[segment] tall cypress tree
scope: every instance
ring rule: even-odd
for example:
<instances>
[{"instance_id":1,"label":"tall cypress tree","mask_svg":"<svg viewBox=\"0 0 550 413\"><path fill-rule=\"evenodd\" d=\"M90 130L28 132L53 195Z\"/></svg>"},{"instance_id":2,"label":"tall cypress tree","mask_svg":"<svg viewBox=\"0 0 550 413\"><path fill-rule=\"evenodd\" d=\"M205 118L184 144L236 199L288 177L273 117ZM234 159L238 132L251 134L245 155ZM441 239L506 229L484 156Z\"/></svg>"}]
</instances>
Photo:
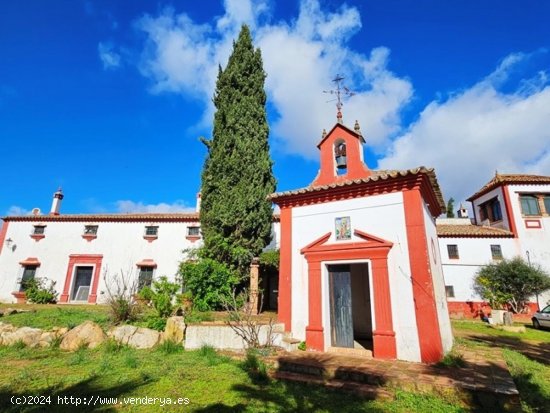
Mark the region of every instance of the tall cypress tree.
<instances>
[{"instance_id":1,"label":"tall cypress tree","mask_svg":"<svg viewBox=\"0 0 550 413\"><path fill-rule=\"evenodd\" d=\"M213 101L216 107L212 140L203 140L209 150L202 172L202 179L200 221L204 240L204 256L226 264L244 273L252 257L258 254L271 240L272 208L267 196L275 190L275 181L272 171L273 162L270 157L268 139L269 130L265 108L266 96L264 89L265 74L260 50L254 48L248 26L243 25L237 41L233 43L233 50L225 70L220 67Z\"/></svg>"}]
</instances>

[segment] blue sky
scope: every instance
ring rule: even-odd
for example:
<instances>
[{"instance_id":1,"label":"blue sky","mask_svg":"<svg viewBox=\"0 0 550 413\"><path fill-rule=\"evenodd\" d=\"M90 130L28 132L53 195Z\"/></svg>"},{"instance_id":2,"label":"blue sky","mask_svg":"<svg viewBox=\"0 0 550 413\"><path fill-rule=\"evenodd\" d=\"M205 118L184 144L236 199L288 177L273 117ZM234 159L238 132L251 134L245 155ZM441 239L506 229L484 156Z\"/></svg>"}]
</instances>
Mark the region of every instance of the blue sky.
<instances>
[{"instance_id":1,"label":"blue sky","mask_svg":"<svg viewBox=\"0 0 550 413\"><path fill-rule=\"evenodd\" d=\"M323 128L330 129L335 121L335 107L321 91L332 88L330 80L339 72L356 95L344 103L344 122L351 127L357 118L367 141L365 157L370 168L411 168L421 165L435 167L445 197L463 200L494 175L493 171L550 174L550 2L542 1L358 1L279 1L219 0L159 2L139 1L32 0L2 3L0 17L0 139L3 170L0 193L0 214L24 214L36 207L48 212L53 192L61 185L66 195L61 212L70 213L183 211L194 207L205 150L198 137L210 137L213 111L211 103L218 63L224 66L242 22L251 26L256 46L261 47L266 71L271 145L279 191L309 185L318 169L316 144Z\"/></svg>"}]
</instances>

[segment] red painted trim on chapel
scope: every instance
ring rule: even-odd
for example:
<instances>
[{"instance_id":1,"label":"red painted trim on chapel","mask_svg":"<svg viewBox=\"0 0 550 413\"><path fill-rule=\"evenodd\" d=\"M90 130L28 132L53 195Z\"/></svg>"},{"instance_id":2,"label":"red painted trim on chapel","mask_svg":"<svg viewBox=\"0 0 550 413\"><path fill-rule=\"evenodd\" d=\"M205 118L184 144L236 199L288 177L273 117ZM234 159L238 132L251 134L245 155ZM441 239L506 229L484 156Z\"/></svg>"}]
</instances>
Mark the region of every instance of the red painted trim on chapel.
<instances>
[{"instance_id":1,"label":"red painted trim on chapel","mask_svg":"<svg viewBox=\"0 0 550 413\"><path fill-rule=\"evenodd\" d=\"M80 265L95 265L94 272L92 276L91 289L88 299L88 303L96 303L97 299L97 291L100 275L103 255L74 254L69 256L69 260L67 272L63 290L63 292L60 297L60 302L68 302L69 300L71 286L74 273L74 267Z\"/></svg>"},{"instance_id":2,"label":"red painted trim on chapel","mask_svg":"<svg viewBox=\"0 0 550 413\"><path fill-rule=\"evenodd\" d=\"M514 238L518 238L518 234L515 221L511 202L510 195L508 189L508 185L503 185L502 188L503 195L505 207L507 212L507 216L510 228L510 231L514 234Z\"/></svg>"},{"instance_id":3,"label":"red painted trim on chapel","mask_svg":"<svg viewBox=\"0 0 550 413\"><path fill-rule=\"evenodd\" d=\"M414 302L415 306L416 320L422 362L431 363L439 361L443 356L443 350L433 284L424 219L422 195L419 188L403 192L403 196L409 255Z\"/></svg>"},{"instance_id":4,"label":"red painted trim on chapel","mask_svg":"<svg viewBox=\"0 0 550 413\"><path fill-rule=\"evenodd\" d=\"M285 331L291 331L292 305L291 295L292 287L292 209L289 207L282 207L280 214L280 229L281 233L280 248L279 286L278 301L278 321L285 324Z\"/></svg>"},{"instance_id":5,"label":"red painted trim on chapel","mask_svg":"<svg viewBox=\"0 0 550 413\"><path fill-rule=\"evenodd\" d=\"M311 186L320 186L343 181L369 177L372 173L363 162L361 154L362 150L361 139L360 135L353 133L347 128L337 124L322 141L319 145L320 151L320 170L319 174L313 182ZM337 176L336 169L334 151L334 144L341 139L345 143L346 147L347 167L346 174Z\"/></svg>"},{"instance_id":6,"label":"red painted trim on chapel","mask_svg":"<svg viewBox=\"0 0 550 413\"><path fill-rule=\"evenodd\" d=\"M281 207L289 207L310 205L377 195L391 193L400 192L414 188L419 188L424 198L433 217L439 216L443 211L441 207L430 182L430 178L424 173L418 173L384 180L380 179L361 183L346 184L316 191L311 191L299 194L295 194L283 196L274 199L274 202Z\"/></svg>"},{"instance_id":7,"label":"red painted trim on chapel","mask_svg":"<svg viewBox=\"0 0 550 413\"><path fill-rule=\"evenodd\" d=\"M83 239L88 240L86 241L90 242L98 237L96 236L98 235L91 234L85 234L81 235Z\"/></svg>"},{"instance_id":8,"label":"red painted trim on chapel","mask_svg":"<svg viewBox=\"0 0 550 413\"><path fill-rule=\"evenodd\" d=\"M325 234L301 250L308 263L308 292L309 314L308 326L306 328L306 343L308 348L319 351L324 351L326 347L324 340L324 327L322 323L322 311L323 307L321 277L322 273L321 262L353 260L363 259L371 261L374 307L374 313L376 328L373 332L373 357L384 359L395 359L397 356L395 335L393 325L387 257L393 243L355 229L354 234L366 241L339 243L325 245L332 233Z\"/></svg>"},{"instance_id":9,"label":"red painted trim on chapel","mask_svg":"<svg viewBox=\"0 0 550 413\"><path fill-rule=\"evenodd\" d=\"M8 221L4 221L2 226L0 230L0 253L1 255L2 251L5 241L7 234L9 223Z\"/></svg>"},{"instance_id":10,"label":"red painted trim on chapel","mask_svg":"<svg viewBox=\"0 0 550 413\"><path fill-rule=\"evenodd\" d=\"M30 237L36 241L36 242L40 241L40 240L45 238L45 234L30 234Z\"/></svg>"}]
</instances>

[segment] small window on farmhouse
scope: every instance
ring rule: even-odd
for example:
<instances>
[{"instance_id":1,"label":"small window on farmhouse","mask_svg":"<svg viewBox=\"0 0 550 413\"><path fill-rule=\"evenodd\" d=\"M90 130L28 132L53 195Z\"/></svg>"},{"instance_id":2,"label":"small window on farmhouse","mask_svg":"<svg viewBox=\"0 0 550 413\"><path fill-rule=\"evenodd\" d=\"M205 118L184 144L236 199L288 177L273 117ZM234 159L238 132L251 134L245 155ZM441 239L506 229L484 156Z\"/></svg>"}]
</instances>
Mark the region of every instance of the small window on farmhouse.
<instances>
[{"instance_id":1,"label":"small window on farmhouse","mask_svg":"<svg viewBox=\"0 0 550 413\"><path fill-rule=\"evenodd\" d=\"M544 208L545 206L545 211L547 215L550 215L550 195L545 195L543 198Z\"/></svg>"},{"instance_id":2,"label":"small window on farmhouse","mask_svg":"<svg viewBox=\"0 0 550 413\"><path fill-rule=\"evenodd\" d=\"M522 214L526 216L536 216L541 215L537 196L532 195L520 195L520 199Z\"/></svg>"},{"instance_id":3,"label":"small window on farmhouse","mask_svg":"<svg viewBox=\"0 0 550 413\"><path fill-rule=\"evenodd\" d=\"M145 287L150 287L152 283L154 268L155 267L149 266L143 266L139 268L138 287L138 291Z\"/></svg>"},{"instance_id":4,"label":"small window on farmhouse","mask_svg":"<svg viewBox=\"0 0 550 413\"><path fill-rule=\"evenodd\" d=\"M29 265L22 268L24 268L22 278L21 277L20 291L24 291L28 288L29 282L33 280L34 279L36 274L37 266L33 265Z\"/></svg>"},{"instance_id":5,"label":"small window on farmhouse","mask_svg":"<svg viewBox=\"0 0 550 413\"><path fill-rule=\"evenodd\" d=\"M34 235L44 235L46 226L44 225L34 225L33 234Z\"/></svg>"},{"instance_id":6,"label":"small window on farmhouse","mask_svg":"<svg viewBox=\"0 0 550 413\"><path fill-rule=\"evenodd\" d=\"M187 235L190 236L200 236L200 227L196 226L189 226L187 230Z\"/></svg>"},{"instance_id":7,"label":"small window on farmhouse","mask_svg":"<svg viewBox=\"0 0 550 413\"><path fill-rule=\"evenodd\" d=\"M454 290L454 286L445 286L446 297L449 298L453 298L455 297Z\"/></svg>"},{"instance_id":8,"label":"small window on farmhouse","mask_svg":"<svg viewBox=\"0 0 550 413\"><path fill-rule=\"evenodd\" d=\"M84 235L97 235L98 230L98 226L96 225L86 225L84 229Z\"/></svg>"},{"instance_id":9,"label":"small window on farmhouse","mask_svg":"<svg viewBox=\"0 0 550 413\"><path fill-rule=\"evenodd\" d=\"M449 259L459 259L459 255L458 246L455 244L449 244L447 245L448 255Z\"/></svg>"},{"instance_id":10,"label":"small window on farmhouse","mask_svg":"<svg viewBox=\"0 0 550 413\"><path fill-rule=\"evenodd\" d=\"M498 199L496 197L480 205L480 216L482 221L487 220L487 219L491 222L499 221L502 220L502 216L501 205Z\"/></svg>"},{"instance_id":11,"label":"small window on farmhouse","mask_svg":"<svg viewBox=\"0 0 550 413\"><path fill-rule=\"evenodd\" d=\"M490 245L491 253L493 261L494 260L502 260L503 258L502 254L501 245Z\"/></svg>"},{"instance_id":12,"label":"small window on farmhouse","mask_svg":"<svg viewBox=\"0 0 550 413\"><path fill-rule=\"evenodd\" d=\"M145 229L145 235L148 236L158 236L158 226L146 226Z\"/></svg>"}]
</instances>

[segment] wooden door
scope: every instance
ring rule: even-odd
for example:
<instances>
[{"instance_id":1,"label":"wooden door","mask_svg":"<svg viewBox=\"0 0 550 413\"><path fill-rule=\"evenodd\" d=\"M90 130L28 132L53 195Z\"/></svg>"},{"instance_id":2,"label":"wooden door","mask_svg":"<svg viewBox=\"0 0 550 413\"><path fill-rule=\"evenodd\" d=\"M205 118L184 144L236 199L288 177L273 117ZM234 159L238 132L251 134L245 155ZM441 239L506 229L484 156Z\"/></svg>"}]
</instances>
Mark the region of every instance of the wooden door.
<instances>
[{"instance_id":1,"label":"wooden door","mask_svg":"<svg viewBox=\"0 0 550 413\"><path fill-rule=\"evenodd\" d=\"M330 316L331 318L331 332L332 346L353 348L354 346L351 289L350 265L334 265L329 267Z\"/></svg>"}]
</instances>

